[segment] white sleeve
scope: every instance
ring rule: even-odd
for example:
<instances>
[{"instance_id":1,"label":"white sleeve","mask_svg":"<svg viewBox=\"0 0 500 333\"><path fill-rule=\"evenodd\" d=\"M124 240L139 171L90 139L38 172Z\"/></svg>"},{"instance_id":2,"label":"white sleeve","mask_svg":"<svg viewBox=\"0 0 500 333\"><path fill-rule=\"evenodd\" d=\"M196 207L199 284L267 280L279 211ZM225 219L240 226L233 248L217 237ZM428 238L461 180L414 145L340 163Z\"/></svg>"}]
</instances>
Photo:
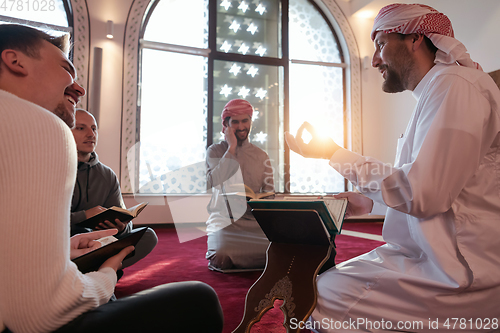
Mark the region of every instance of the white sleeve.
<instances>
[{"instance_id":1,"label":"white sleeve","mask_svg":"<svg viewBox=\"0 0 500 333\"><path fill-rule=\"evenodd\" d=\"M262 192L273 192L275 191L274 182L274 169L273 169L271 161L267 153L265 153L266 158L263 162L265 166L265 170L263 174L263 183L261 189Z\"/></svg>"},{"instance_id":2,"label":"white sleeve","mask_svg":"<svg viewBox=\"0 0 500 333\"><path fill-rule=\"evenodd\" d=\"M386 215L387 209L388 207L384 204L380 203L376 201L373 201L373 205L372 210L370 213L370 215Z\"/></svg>"},{"instance_id":3,"label":"white sleeve","mask_svg":"<svg viewBox=\"0 0 500 333\"><path fill-rule=\"evenodd\" d=\"M422 117L417 126L414 141L423 143L413 145L414 160L397 168L369 158L341 149L333 155L330 164L357 187L362 193L376 201L392 208L417 217L423 218L447 211L466 183L473 175L497 133L484 130L496 115L492 110L489 101L469 82L456 76L449 75L435 78L432 89L439 92L430 95L422 101L422 111L430 117Z\"/></svg>"},{"instance_id":4,"label":"white sleeve","mask_svg":"<svg viewBox=\"0 0 500 333\"><path fill-rule=\"evenodd\" d=\"M207 151L206 163L207 169L207 190L213 187L220 186L233 176L240 170L240 166L238 162L232 154L228 151L224 152L220 151L220 147L210 146Z\"/></svg>"},{"instance_id":5,"label":"white sleeve","mask_svg":"<svg viewBox=\"0 0 500 333\"><path fill-rule=\"evenodd\" d=\"M0 235L0 320L11 330L17 332L52 331L75 318L79 315L108 301L116 283L116 273L110 268L83 275L70 260L69 229L70 203L76 172L76 147L71 132L67 126L49 112L29 104L0 99L0 139L2 143L0 165L0 183L2 187L0 202L2 214L2 231Z\"/></svg>"}]
</instances>

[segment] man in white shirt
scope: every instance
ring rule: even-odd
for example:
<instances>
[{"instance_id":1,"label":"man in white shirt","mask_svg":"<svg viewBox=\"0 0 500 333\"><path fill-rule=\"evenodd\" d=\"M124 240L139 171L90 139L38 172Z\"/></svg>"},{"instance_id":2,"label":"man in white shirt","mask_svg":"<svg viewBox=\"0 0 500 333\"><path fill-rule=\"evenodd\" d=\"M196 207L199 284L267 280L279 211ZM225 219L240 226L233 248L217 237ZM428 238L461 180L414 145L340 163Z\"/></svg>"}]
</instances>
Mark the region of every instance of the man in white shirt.
<instances>
[{"instance_id":1,"label":"man in white shirt","mask_svg":"<svg viewBox=\"0 0 500 333\"><path fill-rule=\"evenodd\" d=\"M307 324L320 332L383 331L391 330L416 332L433 331L463 332L498 331L500 312L496 306L500 297L500 191L500 118L499 114L500 92L492 80L468 55L464 46L454 38L451 23L445 15L425 5L395 4L382 8L375 20L371 38L376 45L372 65L380 70L384 79L383 90L390 93L411 90L418 103L403 137L399 140L394 167L389 167L380 161L351 152L338 146L330 139L320 139L315 135L308 145L300 138L304 129L315 132L309 124L302 125L295 138L287 132L287 141L291 149L306 157L330 159L330 165L355 185L361 193L344 193L337 196L349 198L348 216L370 213L381 207L387 209L383 232L386 244L366 254L338 265L318 277L318 304Z\"/></svg>"},{"instance_id":2,"label":"man in white shirt","mask_svg":"<svg viewBox=\"0 0 500 333\"><path fill-rule=\"evenodd\" d=\"M120 268L123 260L134 248L128 247L109 259L95 272L81 273L71 259L99 246L95 239L116 233L113 229L77 235L70 239L70 204L76 176L77 150L70 128L74 126L75 106L86 91L76 83L76 70L66 54L69 49L69 36L55 38L35 29L24 26L6 24L0 26L0 138L2 144L0 150L0 209L2 213L0 241L0 332L100 332L123 331L146 332L161 331L220 332L222 328L222 316L219 302L213 289L203 283L191 282L159 286L151 290L108 303L117 281L116 271Z\"/></svg>"}]
</instances>

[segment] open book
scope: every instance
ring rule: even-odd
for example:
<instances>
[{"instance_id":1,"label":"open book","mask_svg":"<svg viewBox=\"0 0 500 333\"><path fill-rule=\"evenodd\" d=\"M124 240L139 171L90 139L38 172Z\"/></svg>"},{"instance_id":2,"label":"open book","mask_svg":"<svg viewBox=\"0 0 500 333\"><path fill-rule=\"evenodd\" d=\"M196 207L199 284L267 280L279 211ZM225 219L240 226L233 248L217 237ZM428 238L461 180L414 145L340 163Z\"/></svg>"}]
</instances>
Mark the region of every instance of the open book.
<instances>
[{"instance_id":1,"label":"open book","mask_svg":"<svg viewBox=\"0 0 500 333\"><path fill-rule=\"evenodd\" d=\"M106 220L113 222L116 218L123 222L128 221L138 216L141 211L148 205L148 202L144 202L137 205L127 209L115 206L109 208L83 221L76 224L77 226L82 227L94 229L102 222Z\"/></svg>"},{"instance_id":2,"label":"open book","mask_svg":"<svg viewBox=\"0 0 500 333\"><path fill-rule=\"evenodd\" d=\"M325 204L327 209L331 216L337 230L337 234L341 232L348 201L347 198L337 199L332 197L316 196L310 197L302 196L287 196L282 199L289 201L321 201Z\"/></svg>"},{"instance_id":3,"label":"open book","mask_svg":"<svg viewBox=\"0 0 500 333\"><path fill-rule=\"evenodd\" d=\"M236 184L232 184L227 186L225 186L226 195L233 195L242 196L246 197L247 200L256 199L260 199L265 198L271 196L275 194L274 192L264 192L256 193L248 186L244 184L240 183Z\"/></svg>"},{"instance_id":4,"label":"open book","mask_svg":"<svg viewBox=\"0 0 500 333\"><path fill-rule=\"evenodd\" d=\"M347 199L314 199L290 200L252 200L248 202L252 210L253 215L270 241L285 243L320 244L330 243L341 230L347 206Z\"/></svg>"},{"instance_id":5,"label":"open book","mask_svg":"<svg viewBox=\"0 0 500 333\"><path fill-rule=\"evenodd\" d=\"M118 239L113 236L105 237L99 240L103 245L99 248L71 260L78 266L76 267L83 273L85 273L98 270L101 265L109 258L119 253L123 249L131 245L135 246L143 236L147 229L147 227L142 227L140 228L134 229L129 233L124 234ZM135 252L131 252L126 258L133 256Z\"/></svg>"}]
</instances>

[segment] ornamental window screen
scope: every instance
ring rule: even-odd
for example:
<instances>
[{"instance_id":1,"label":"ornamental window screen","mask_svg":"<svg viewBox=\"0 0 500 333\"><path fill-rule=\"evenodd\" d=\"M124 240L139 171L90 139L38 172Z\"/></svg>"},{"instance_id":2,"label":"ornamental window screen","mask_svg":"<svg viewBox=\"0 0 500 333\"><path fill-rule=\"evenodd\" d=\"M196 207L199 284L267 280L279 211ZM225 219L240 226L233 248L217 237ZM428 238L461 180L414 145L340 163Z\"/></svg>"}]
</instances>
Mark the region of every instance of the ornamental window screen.
<instances>
[{"instance_id":1,"label":"ornamental window screen","mask_svg":"<svg viewBox=\"0 0 500 333\"><path fill-rule=\"evenodd\" d=\"M338 144L343 145L347 136L345 128L345 82L346 68L339 42L331 25L315 3L307 0L238 0L190 0L188 7L186 0L163 0L150 3L145 15L140 42L135 149L129 149L130 182L134 193L206 193L205 151L209 145L223 140L220 115L223 107L230 99L239 98L248 100L255 107L250 141L268 153L274 166L276 192L337 192L346 190L344 181L325 161L309 160L285 150L284 131L295 133L303 121L309 121L319 130L333 137Z\"/></svg>"}]
</instances>

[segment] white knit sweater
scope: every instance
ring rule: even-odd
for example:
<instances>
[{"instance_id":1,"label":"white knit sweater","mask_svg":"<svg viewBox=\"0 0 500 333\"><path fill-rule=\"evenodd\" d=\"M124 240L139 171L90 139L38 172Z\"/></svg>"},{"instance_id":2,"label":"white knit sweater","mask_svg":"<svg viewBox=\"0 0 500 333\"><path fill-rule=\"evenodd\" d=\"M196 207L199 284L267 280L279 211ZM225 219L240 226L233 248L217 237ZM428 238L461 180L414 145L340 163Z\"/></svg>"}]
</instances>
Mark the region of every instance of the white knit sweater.
<instances>
[{"instance_id":1,"label":"white knit sweater","mask_svg":"<svg viewBox=\"0 0 500 333\"><path fill-rule=\"evenodd\" d=\"M116 273L110 268L86 274L81 274L70 260L69 225L70 203L75 181L77 160L76 148L72 134L67 125L49 111L0 89L0 315L0 332L6 327L15 332L43 332L53 330L67 323L79 315L108 301L116 283Z\"/></svg>"}]
</instances>

